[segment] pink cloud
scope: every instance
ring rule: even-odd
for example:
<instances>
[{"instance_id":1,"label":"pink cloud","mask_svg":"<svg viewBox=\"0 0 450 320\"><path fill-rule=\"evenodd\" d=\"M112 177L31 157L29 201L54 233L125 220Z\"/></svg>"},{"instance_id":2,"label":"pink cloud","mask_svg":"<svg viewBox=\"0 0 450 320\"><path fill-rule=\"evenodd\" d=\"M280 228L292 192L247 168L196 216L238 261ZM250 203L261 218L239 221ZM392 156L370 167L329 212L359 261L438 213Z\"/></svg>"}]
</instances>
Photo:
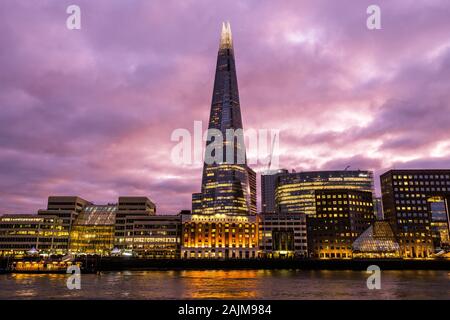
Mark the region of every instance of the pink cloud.
<instances>
[{"instance_id":1,"label":"pink cloud","mask_svg":"<svg viewBox=\"0 0 450 320\"><path fill-rule=\"evenodd\" d=\"M370 31L365 27L366 9L371 1L264 1L254 0L211 3L205 0L180 2L176 1L77 1L82 9L82 31L70 31L65 28L65 9L69 2L52 0L35 2L6 0L2 2L0 16L0 124L0 213L26 213L44 207L47 196L53 194L76 194L98 203L115 201L118 195L147 195L156 202L160 213L173 213L190 208L191 193L200 190L201 167L181 167L170 162L170 152L175 143L170 141L170 133L177 128L192 129L194 120L208 121L220 26L223 20L231 20L234 37L244 128L280 129L281 166L303 170L344 168L348 164L355 168L372 169L378 174L391 167L449 167L450 105L450 26L448 1L378 1L382 11L382 30Z\"/></svg>"}]
</instances>

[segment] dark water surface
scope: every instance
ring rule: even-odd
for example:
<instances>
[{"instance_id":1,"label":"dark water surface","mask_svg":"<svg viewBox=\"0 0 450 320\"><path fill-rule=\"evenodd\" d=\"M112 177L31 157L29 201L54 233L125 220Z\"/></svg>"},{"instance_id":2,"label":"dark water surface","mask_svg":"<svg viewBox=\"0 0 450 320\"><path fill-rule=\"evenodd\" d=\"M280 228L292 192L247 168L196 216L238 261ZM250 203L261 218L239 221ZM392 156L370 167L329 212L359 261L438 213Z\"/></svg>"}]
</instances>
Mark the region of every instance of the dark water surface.
<instances>
[{"instance_id":1,"label":"dark water surface","mask_svg":"<svg viewBox=\"0 0 450 320\"><path fill-rule=\"evenodd\" d=\"M261 270L216 270L190 271L158 271L106 272L99 274L81 274L81 290L69 290L66 285L67 275L10 274L0 275L0 299L450 299L450 271L383 271L381 275L381 290L368 290L366 283L368 275L365 271L339 271Z\"/></svg>"}]
</instances>

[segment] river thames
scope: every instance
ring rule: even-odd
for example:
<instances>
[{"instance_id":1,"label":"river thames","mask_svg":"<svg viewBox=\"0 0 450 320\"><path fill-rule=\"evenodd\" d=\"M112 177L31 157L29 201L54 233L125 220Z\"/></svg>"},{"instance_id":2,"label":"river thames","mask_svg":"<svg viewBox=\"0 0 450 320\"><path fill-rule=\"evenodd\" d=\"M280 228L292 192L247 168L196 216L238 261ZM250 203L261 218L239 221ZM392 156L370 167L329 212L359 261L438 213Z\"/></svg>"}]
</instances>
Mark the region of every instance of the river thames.
<instances>
[{"instance_id":1,"label":"river thames","mask_svg":"<svg viewBox=\"0 0 450 320\"><path fill-rule=\"evenodd\" d=\"M450 271L383 271L381 275L381 290L368 290L366 283L368 275L365 271L285 270L211 270L197 271L190 270L186 271L163 271L103 272L99 274L81 274L81 290L67 290L66 282L69 275L59 274L0 274L0 299L272 299L276 300L309 299L450 299Z\"/></svg>"}]
</instances>

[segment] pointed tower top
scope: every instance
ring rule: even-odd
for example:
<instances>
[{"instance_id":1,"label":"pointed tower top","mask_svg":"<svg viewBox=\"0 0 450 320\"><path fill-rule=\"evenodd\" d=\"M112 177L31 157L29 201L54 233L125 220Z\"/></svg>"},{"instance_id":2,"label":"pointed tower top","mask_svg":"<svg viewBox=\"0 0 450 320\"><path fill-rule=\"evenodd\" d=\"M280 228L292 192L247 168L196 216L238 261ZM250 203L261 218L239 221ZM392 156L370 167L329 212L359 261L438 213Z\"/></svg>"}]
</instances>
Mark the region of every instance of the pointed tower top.
<instances>
[{"instance_id":1,"label":"pointed tower top","mask_svg":"<svg viewBox=\"0 0 450 320\"><path fill-rule=\"evenodd\" d=\"M222 26L221 37L220 45L220 49L231 49L232 47L232 38L231 27L229 22L223 22Z\"/></svg>"}]
</instances>

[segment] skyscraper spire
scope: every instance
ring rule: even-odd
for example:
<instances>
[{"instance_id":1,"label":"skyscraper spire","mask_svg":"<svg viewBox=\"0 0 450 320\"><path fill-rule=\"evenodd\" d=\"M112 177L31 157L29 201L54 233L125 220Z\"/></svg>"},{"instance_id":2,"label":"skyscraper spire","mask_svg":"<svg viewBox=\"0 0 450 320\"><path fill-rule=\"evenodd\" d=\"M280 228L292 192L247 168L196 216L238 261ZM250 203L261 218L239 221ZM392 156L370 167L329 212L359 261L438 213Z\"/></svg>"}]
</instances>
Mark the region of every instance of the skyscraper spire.
<instances>
[{"instance_id":1,"label":"skyscraper spire","mask_svg":"<svg viewBox=\"0 0 450 320\"><path fill-rule=\"evenodd\" d=\"M231 27L229 22L223 22L222 25L221 37L220 44L220 49L231 49L233 45L232 42L232 38Z\"/></svg>"}]
</instances>

